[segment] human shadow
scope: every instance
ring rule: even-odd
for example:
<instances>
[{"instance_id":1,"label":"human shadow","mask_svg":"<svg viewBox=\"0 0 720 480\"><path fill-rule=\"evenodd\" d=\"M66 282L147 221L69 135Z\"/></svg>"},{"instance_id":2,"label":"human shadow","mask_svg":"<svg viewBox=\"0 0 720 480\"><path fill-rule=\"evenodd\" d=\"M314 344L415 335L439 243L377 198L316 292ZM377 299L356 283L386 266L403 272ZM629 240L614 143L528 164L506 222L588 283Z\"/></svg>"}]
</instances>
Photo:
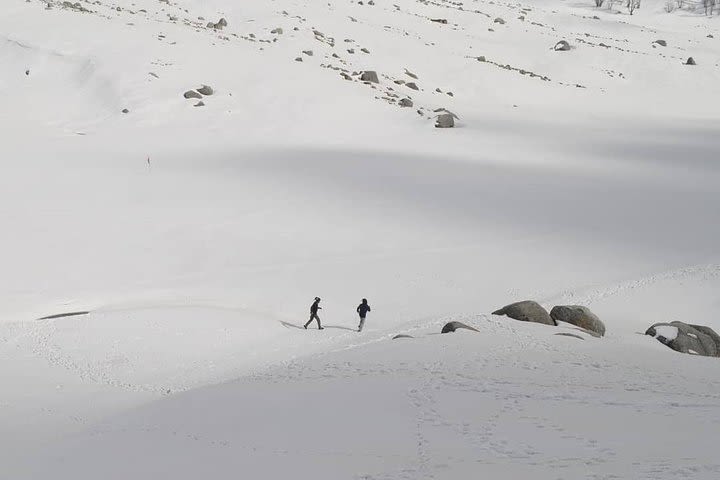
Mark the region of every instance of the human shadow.
<instances>
[{"instance_id":1,"label":"human shadow","mask_svg":"<svg viewBox=\"0 0 720 480\"><path fill-rule=\"evenodd\" d=\"M353 328L342 326L331 325L327 325L323 327L327 329L338 329L352 331L357 331L357 328Z\"/></svg>"},{"instance_id":2,"label":"human shadow","mask_svg":"<svg viewBox=\"0 0 720 480\"><path fill-rule=\"evenodd\" d=\"M288 322L282 321L280 321L281 325L282 325L287 328L303 329L303 327L302 326L293 324Z\"/></svg>"}]
</instances>

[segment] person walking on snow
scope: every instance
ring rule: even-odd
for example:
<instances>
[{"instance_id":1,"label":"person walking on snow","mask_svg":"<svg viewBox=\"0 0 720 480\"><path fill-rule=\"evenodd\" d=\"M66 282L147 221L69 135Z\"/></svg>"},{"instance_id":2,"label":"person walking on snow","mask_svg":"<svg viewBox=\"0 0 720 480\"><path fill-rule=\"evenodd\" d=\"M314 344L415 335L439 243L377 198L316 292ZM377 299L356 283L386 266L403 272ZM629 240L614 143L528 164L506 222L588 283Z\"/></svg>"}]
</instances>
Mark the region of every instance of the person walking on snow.
<instances>
[{"instance_id":1,"label":"person walking on snow","mask_svg":"<svg viewBox=\"0 0 720 480\"><path fill-rule=\"evenodd\" d=\"M372 311L368 303L367 299L362 299L362 303L358 306L356 310L360 317L360 321L358 329L358 332L361 332L364 326L366 316L367 312Z\"/></svg>"},{"instance_id":2,"label":"person walking on snow","mask_svg":"<svg viewBox=\"0 0 720 480\"><path fill-rule=\"evenodd\" d=\"M313 320L316 320L318 325L319 330L325 329L321 325L320 319L317 313L319 309L323 309L319 305L321 299L316 296L314 301L310 308L310 313L311 315L309 321L303 326L306 330L308 326Z\"/></svg>"}]
</instances>

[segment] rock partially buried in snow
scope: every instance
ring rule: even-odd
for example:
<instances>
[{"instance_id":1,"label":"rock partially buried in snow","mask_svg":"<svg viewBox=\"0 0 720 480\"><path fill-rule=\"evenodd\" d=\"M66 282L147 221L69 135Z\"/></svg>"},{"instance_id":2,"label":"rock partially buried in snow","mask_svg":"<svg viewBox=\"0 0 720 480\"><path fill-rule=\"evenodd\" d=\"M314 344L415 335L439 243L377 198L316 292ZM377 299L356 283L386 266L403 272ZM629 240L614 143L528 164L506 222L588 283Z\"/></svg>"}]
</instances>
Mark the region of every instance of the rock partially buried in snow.
<instances>
[{"instance_id":1,"label":"rock partially buried in snow","mask_svg":"<svg viewBox=\"0 0 720 480\"><path fill-rule=\"evenodd\" d=\"M561 321L572 324L599 336L604 336L605 332L605 327L602 321L592 312L587 307L575 305L569 305L567 306L554 306L550 312L550 317L556 322Z\"/></svg>"},{"instance_id":2,"label":"rock partially buried in snow","mask_svg":"<svg viewBox=\"0 0 720 480\"><path fill-rule=\"evenodd\" d=\"M446 113L442 113L437 116L435 127L438 128L454 128L454 118L452 114Z\"/></svg>"},{"instance_id":3,"label":"rock partially buried in snow","mask_svg":"<svg viewBox=\"0 0 720 480\"><path fill-rule=\"evenodd\" d=\"M413 101L408 98L402 98L398 103L399 106L404 107L413 107Z\"/></svg>"},{"instance_id":4,"label":"rock partially buried in snow","mask_svg":"<svg viewBox=\"0 0 720 480\"><path fill-rule=\"evenodd\" d=\"M466 329L477 332L478 330L461 322L455 321L451 321L444 325L440 333L449 333L454 332L459 329Z\"/></svg>"},{"instance_id":5,"label":"rock partially buried in snow","mask_svg":"<svg viewBox=\"0 0 720 480\"><path fill-rule=\"evenodd\" d=\"M688 324L682 322L677 321L669 323L659 323L652 326L644 333L653 337L665 345L678 352L705 356L716 357L720 357L720 337L715 331L708 327L704 326Z\"/></svg>"},{"instance_id":6,"label":"rock partially buried in snow","mask_svg":"<svg viewBox=\"0 0 720 480\"><path fill-rule=\"evenodd\" d=\"M516 320L556 326L558 324L553 320L549 314L541 305L534 301L527 300L508 305L494 312L493 315L507 316Z\"/></svg>"},{"instance_id":7,"label":"rock partially buried in snow","mask_svg":"<svg viewBox=\"0 0 720 480\"><path fill-rule=\"evenodd\" d=\"M667 42L664 40L656 40L656 41L652 43L654 43L661 46L665 47L667 46Z\"/></svg>"},{"instance_id":8,"label":"rock partially buried in snow","mask_svg":"<svg viewBox=\"0 0 720 480\"><path fill-rule=\"evenodd\" d=\"M399 334L392 337L393 340L398 339L409 339L414 338L413 336L405 334Z\"/></svg>"},{"instance_id":9,"label":"rock partially buried in snow","mask_svg":"<svg viewBox=\"0 0 720 480\"><path fill-rule=\"evenodd\" d=\"M196 91L203 95L208 96L213 95L214 91L211 86L206 85L204 85Z\"/></svg>"},{"instance_id":10,"label":"rock partially buried in snow","mask_svg":"<svg viewBox=\"0 0 720 480\"><path fill-rule=\"evenodd\" d=\"M188 90L190 91L186 91L183 95L185 99L192 99L190 98L198 99L202 99L202 95L196 91L192 90Z\"/></svg>"},{"instance_id":11,"label":"rock partially buried in snow","mask_svg":"<svg viewBox=\"0 0 720 480\"><path fill-rule=\"evenodd\" d=\"M379 79L377 73L374 71L364 71L361 75L360 80L364 82L379 83Z\"/></svg>"},{"instance_id":12,"label":"rock partially buried in snow","mask_svg":"<svg viewBox=\"0 0 720 480\"><path fill-rule=\"evenodd\" d=\"M693 57L689 57L685 63L685 65L696 65L696 63Z\"/></svg>"},{"instance_id":13,"label":"rock partially buried in snow","mask_svg":"<svg viewBox=\"0 0 720 480\"><path fill-rule=\"evenodd\" d=\"M561 333L556 333L553 335L561 336L565 336L574 338L582 340L584 340L584 338L578 335L572 333L564 332L559 332Z\"/></svg>"},{"instance_id":14,"label":"rock partially buried in snow","mask_svg":"<svg viewBox=\"0 0 720 480\"><path fill-rule=\"evenodd\" d=\"M496 17L498 18L495 18L494 23L504 25L506 23L505 20L500 17Z\"/></svg>"},{"instance_id":15,"label":"rock partially buried in snow","mask_svg":"<svg viewBox=\"0 0 720 480\"><path fill-rule=\"evenodd\" d=\"M554 46L554 50L557 51L569 51L571 48L570 44L566 41L565 40L561 40Z\"/></svg>"}]
</instances>

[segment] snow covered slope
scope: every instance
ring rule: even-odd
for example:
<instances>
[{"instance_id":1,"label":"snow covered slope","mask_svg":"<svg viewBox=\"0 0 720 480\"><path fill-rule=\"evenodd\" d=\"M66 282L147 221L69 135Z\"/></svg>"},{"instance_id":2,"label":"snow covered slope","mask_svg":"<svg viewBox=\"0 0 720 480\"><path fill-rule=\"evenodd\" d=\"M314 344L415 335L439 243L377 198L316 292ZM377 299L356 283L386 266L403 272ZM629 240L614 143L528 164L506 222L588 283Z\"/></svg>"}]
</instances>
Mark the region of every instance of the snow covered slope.
<instances>
[{"instance_id":1,"label":"snow covered slope","mask_svg":"<svg viewBox=\"0 0 720 480\"><path fill-rule=\"evenodd\" d=\"M720 328L720 208L720 119L720 23L689 9L666 13L663 0L646 0L635 14L591 6L595 2L391 1L338 1L122 0L73 3L7 0L0 7L0 221L4 227L0 250L0 478L225 478L231 475L316 478L524 478L717 478L720 468L713 446L720 402L717 359L677 354L643 333L652 323L679 320ZM577 330L522 324L488 314L504 304L531 298L548 307L565 302L588 305L608 326L603 339L556 336ZM322 296L324 331L301 329L314 296ZM365 296L373 307L365 332L357 334L354 307ZM434 129L435 110L444 108L459 116L455 129ZM481 331L436 335L447 320L465 321ZM214 94L185 100L183 92L210 85ZM379 84L359 81L361 71L377 71ZM570 51L553 50L559 40L569 41ZM207 25L226 18L223 29ZM390 340L400 332L416 338Z\"/></svg>"}]
</instances>

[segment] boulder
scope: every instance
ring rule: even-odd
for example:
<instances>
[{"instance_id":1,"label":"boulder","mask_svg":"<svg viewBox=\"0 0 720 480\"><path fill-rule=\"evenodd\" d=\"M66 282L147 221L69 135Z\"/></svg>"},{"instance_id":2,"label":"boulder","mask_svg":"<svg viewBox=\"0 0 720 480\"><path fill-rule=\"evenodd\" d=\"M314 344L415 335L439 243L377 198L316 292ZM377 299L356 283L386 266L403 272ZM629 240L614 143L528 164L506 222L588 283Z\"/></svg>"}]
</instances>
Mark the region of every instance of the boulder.
<instances>
[{"instance_id":1,"label":"boulder","mask_svg":"<svg viewBox=\"0 0 720 480\"><path fill-rule=\"evenodd\" d=\"M184 98L189 99L193 98L198 99L202 99L202 95L196 91L192 90L188 90L190 91L187 91L183 94Z\"/></svg>"},{"instance_id":2,"label":"boulder","mask_svg":"<svg viewBox=\"0 0 720 480\"><path fill-rule=\"evenodd\" d=\"M404 334L399 334L392 337L393 340L398 339L415 338L410 335Z\"/></svg>"},{"instance_id":3,"label":"boulder","mask_svg":"<svg viewBox=\"0 0 720 480\"><path fill-rule=\"evenodd\" d=\"M377 73L374 71L364 71L361 75L360 80L365 82L378 83L379 83L379 79Z\"/></svg>"},{"instance_id":4,"label":"boulder","mask_svg":"<svg viewBox=\"0 0 720 480\"><path fill-rule=\"evenodd\" d=\"M565 40L561 40L554 46L554 50L557 51L569 51L571 48L570 44L566 41Z\"/></svg>"},{"instance_id":5,"label":"boulder","mask_svg":"<svg viewBox=\"0 0 720 480\"><path fill-rule=\"evenodd\" d=\"M661 46L665 47L667 46L667 42L664 40L656 40L654 43Z\"/></svg>"},{"instance_id":6,"label":"boulder","mask_svg":"<svg viewBox=\"0 0 720 480\"><path fill-rule=\"evenodd\" d=\"M536 302L528 300L515 303L506 306L494 312L493 315L504 315L516 320L531 322L549 325L557 325L557 324L543 307Z\"/></svg>"},{"instance_id":7,"label":"boulder","mask_svg":"<svg viewBox=\"0 0 720 480\"><path fill-rule=\"evenodd\" d=\"M413 101L408 98L403 98L398 102L399 106L404 107L413 107Z\"/></svg>"},{"instance_id":8,"label":"boulder","mask_svg":"<svg viewBox=\"0 0 720 480\"><path fill-rule=\"evenodd\" d=\"M420 89L419 88L416 84L417 83L412 82L408 82L404 85L411 89L416 90L416 91Z\"/></svg>"},{"instance_id":9,"label":"boulder","mask_svg":"<svg viewBox=\"0 0 720 480\"><path fill-rule=\"evenodd\" d=\"M227 26L228 24L227 20L224 18L220 18L220 19L217 23L217 28L222 28Z\"/></svg>"},{"instance_id":10,"label":"boulder","mask_svg":"<svg viewBox=\"0 0 720 480\"><path fill-rule=\"evenodd\" d=\"M445 324L440 333L449 333L454 332L458 329L466 329L471 330L477 332L478 330L461 322L456 321L452 321L446 324Z\"/></svg>"},{"instance_id":11,"label":"boulder","mask_svg":"<svg viewBox=\"0 0 720 480\"><path fill-rule=\"evenodd\" d=\"M213 95L214 91L211 86L206 85L202 85L204 86L198 89L197 88L197 92L203 95L208 96Z\"/></svg>"},{"instance_id":12,"label":"boulder","mask_svg":"<svg viewBox=\"0 0 720 480\"><path fill-rule=\"evenodd\" d=\"M506 23L505 20L500 17L498 17L494 20L494 24L495 23L503 25Z\"/></svg>"},{"instance_id":13,"label":"boulder","mask_svg":"<svg viewBox=\"0 0 720 480\"><path fill-rule=\"evenodd\" d=\"M437 128L454 128L454 118L452 114L446 113L442 113L438 115L437 114L437 118L435 126Z\"/></svg>"},{"instance_id":14,"label":"boulder","mask_svg":"<svg viewBox=\"0 0 720 480\"><path fill-rule=\"evenodd\" d=\"M279 27L274 29L269 33L279 35L283 34L283 29Z\"/></svg>"},{"instance_id":15,"label":"boulder","mask_svg":"<svg viewBox=\"0 0 720 480\"><path fill-rule=\"evenodd\" d=\"M720 337L714 330L709 327L684 323L684 322L675 321L670 323L658 323L650 327L645 334L653 337L665 345L678 352L705 356L720 357Z\"/></svg>"},{"instance_id":16,"label":"boulder","mask_svg":"<svg viewBox=\"0 0 720 480\"><path fill-rule=\"evenodd\" d=\"M696 65L696 63L693 57L689 57L685 63L685 65Z\"/></svg>"},{"instance_id":17,"label":"boulder","mask_svg":"<svg viewBox=\"0 0 720 480\"><path fill-rule=\"evenodd\" d=\"M550 312L550 317L556 322L560 321L572 324L583 329L596 334L598 336L604 336L606 330L602 321L592 312L587 307L575 305L569 305L565 306L554 306Z\"/></svg>"}]
</instances>

